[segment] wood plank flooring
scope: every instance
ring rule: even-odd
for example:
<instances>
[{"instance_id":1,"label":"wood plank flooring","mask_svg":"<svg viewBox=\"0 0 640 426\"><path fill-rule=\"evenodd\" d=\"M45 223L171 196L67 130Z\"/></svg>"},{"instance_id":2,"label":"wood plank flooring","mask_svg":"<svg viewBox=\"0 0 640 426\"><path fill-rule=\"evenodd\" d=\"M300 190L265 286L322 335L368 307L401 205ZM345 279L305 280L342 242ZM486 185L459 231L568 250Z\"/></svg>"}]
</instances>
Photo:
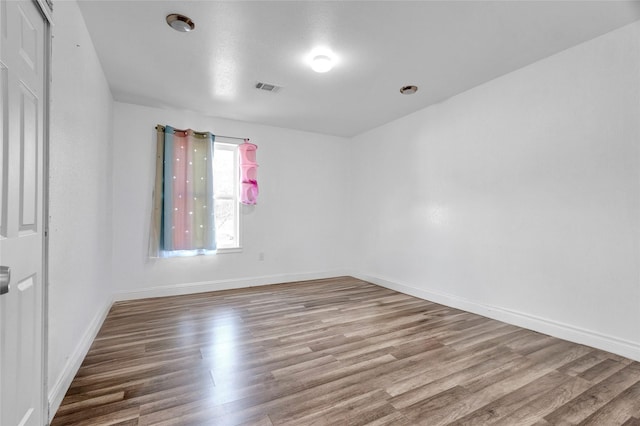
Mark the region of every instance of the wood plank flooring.
<instances>
[{"instance_id":1,"label":"wood plank flooring","mask_svg":"<svg viewBox=\"0 0 640 426\"><path fill-rule=\"evenodd\" d=\"M640 363L611 354L391 291L350 277L190 295L115 303L55 416L52 425L445 425L640 425Z\"/></svg>"}]
</instances>

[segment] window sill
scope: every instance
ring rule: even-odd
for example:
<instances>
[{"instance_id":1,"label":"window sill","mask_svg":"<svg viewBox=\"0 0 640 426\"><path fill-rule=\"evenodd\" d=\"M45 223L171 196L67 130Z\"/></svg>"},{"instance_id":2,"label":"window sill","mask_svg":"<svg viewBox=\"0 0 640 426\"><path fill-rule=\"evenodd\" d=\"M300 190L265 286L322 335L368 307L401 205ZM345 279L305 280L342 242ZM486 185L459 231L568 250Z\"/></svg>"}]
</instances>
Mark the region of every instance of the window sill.
<instances>
[{"instance_id":1,"label":"window sill","mask_svg":"<svg viewBox=\"0 0 640 426\"><path fill-rule=\"evenodd\" d=\"M218 249L214 251L207 251L187 250L183 251L163 252L157 257L152 257L155 258L165 259L178 258L196 257L203 256L213 256L222 254L241 253L243 251L242 247L238 247L234 248L224 248Z\"/></svg>"},{"instance_id":2,"label":"window sill","mask_svg":"<svg viewBox=\"0 0 640 426\"><path fill-rule=\"evenodd\" d=\"M242 253L243 250L242 247L237 247L235 248L221 248L216 250L216 254L227 254L238 253Z\"/></svg>"}]
</instances>

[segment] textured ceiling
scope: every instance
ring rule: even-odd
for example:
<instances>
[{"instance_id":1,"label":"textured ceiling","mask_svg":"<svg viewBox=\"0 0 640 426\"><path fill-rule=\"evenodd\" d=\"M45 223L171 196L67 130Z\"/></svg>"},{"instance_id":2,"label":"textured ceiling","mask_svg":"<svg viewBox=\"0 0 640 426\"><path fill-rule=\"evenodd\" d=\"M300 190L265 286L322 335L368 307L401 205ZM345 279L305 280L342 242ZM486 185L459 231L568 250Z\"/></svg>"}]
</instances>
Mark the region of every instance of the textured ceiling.
<instances>
[{"instance_id":1,"label":"textured ceiling","mask_svg":"<svg viewBox=\"0 0 640 426\"><path fill-rule=\"evenodd\" d=\"M435 103L570 47L640 19L640 3L636 1L332 1L134 1L79 0L80 6L115 99L150 106L179 108L208 115L341 136L353 136ZM313 73L307 62L310 51L317 46L331 47L338 61L331 72L324 74ZM179 13L192 17L197 28L189 33L179 33L166 26L165 15ZM258 80L283 86L276 94L254 88ZM399 88L409 84L419 85L418 93L410 96L400 95Z\"/></svg>"}]
</instances>

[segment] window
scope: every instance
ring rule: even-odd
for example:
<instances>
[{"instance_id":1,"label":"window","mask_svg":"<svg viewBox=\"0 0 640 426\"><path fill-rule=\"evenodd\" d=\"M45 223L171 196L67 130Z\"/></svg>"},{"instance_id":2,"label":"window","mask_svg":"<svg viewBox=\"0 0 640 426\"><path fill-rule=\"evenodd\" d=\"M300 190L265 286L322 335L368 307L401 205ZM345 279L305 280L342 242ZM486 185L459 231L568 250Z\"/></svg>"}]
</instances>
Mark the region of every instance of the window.
<instances>
[{"instance_id":1,"label":"window","mask_svg":"<svg viewBox=\"0 0 640 426\"><path fill-rule=\"evenodd\" d=\"M151 226L149 237L149 256L153 258L196 255L237 251L241 249L239 191L240 179L239 168L239 145L214 141L214 135L208 132L196 132L192 130L179 130L169 126L158 125L156 143L156 174L153 192Z\"/></svg>"},{"instance_id":2,"label":"window","mask_svg":"<svg viewBox=\"0 0 640 426\"><path fill-rule=\"evenodd\" d=\"M239 189L238 144L214 142L214 196L215 204L214 208L216 228L216 240L218 252L233 251L241 248L240 239L240 220Z\"/></svg>"}]
</instances>

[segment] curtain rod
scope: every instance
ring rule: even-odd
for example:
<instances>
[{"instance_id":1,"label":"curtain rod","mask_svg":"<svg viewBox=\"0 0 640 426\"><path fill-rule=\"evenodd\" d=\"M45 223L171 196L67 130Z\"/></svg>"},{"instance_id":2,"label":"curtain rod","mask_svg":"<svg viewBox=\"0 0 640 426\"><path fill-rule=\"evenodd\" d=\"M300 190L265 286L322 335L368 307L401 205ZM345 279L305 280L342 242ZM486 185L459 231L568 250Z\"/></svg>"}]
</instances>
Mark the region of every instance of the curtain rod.
<instances>
[{"instance_id":1,"label":"curtain rod","mask_svg":"<svg viewBox=\"0 0 640 426\"><path fill-rule=\"evenodd\" d=\"M214 134L215 137L218 138L222 138L240 140L247 141L251 140L248 138L244 138L231 136L227 136Z\"/></svg>"},{"instance_id":2,"label":"curtain rod","mask_svg":"<svg viewBox=\"0 0 640 426\"><path fill-rule=\"evenodd\" d=\"M245 138L232 136L218 135L211 133L212 134L217 138L222 138L238 140L247 141L247 142L251 139ZM186 132L187 130L191 130L191 132L195 135L197 135L202 136L207 134L209 132L202 132L194 131L190 129L185 130L181 129L175 129L174 127L174 131L179 132ZM164 133L165 127L165 126L160 125L156 125L156 130L163 131Z\"/></svg>"}]
</instances>

